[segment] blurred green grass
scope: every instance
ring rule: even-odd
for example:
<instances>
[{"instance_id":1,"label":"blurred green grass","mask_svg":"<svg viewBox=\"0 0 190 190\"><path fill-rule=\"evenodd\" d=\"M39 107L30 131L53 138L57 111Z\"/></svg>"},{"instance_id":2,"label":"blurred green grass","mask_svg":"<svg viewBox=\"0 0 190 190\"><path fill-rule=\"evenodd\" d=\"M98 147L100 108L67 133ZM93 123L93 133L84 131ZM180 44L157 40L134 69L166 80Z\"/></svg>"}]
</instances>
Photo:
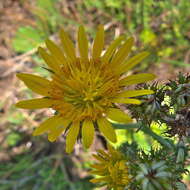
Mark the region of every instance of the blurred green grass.
<instances>
[{"instance_id":1,"label":"blurred green grass","mask_svg":"<svg viewBox=\"0 0 190 190\"><path fill-rule=\"evenodd\" d=\"M34 16L35 20L35 26L23 26L19 28L13 40L13 48L18 52L23 53L36 47L51 35L55 34L61 27L68 28L76 28L77 25L82 24L86 26L88 31L94 35L97 24L104 24L106 28L109 28L107 36L113 38L114 34L114 29L118 29L122 32L129 36L131 35L135 35L137 40L135 49L148 49L154 56L154 60L161 62L166 61L170 64L177 66L187 67L189 60L189 53L188 49L190 40L190 25L189 21L190 17L190 3L186 0L170 0L166 1L160 0L119 0L121 1L107 0L103 1L99 0L94 1L90 0L83 1L74 0L72 3L66 0L35 0L35 7L31 8L31 12Z\"/></svg>"},{"instance_id":2,"label":"blurred green grass","mask_svg":"<svg viewBox=\"0 0 190 190\"><path fill-rule=\"evenodd\" d=\"M89 183L88 178L81 179L75 182L68 180L68 175L65 168L65 164L70 164L60 155L54 155L46 157L39 158L36 160L33 159L29 153L25 155L20 155L15 157L14 162L10 162L7 164L0 164L0 182L1 190L7 190L11 189L18 190L24 189L22 190L49 190L54 189L59 190L68 189L75 190L92 189L93 185ZM57 161L59 163L56 165Z\"/></svg>"}]
</instances>

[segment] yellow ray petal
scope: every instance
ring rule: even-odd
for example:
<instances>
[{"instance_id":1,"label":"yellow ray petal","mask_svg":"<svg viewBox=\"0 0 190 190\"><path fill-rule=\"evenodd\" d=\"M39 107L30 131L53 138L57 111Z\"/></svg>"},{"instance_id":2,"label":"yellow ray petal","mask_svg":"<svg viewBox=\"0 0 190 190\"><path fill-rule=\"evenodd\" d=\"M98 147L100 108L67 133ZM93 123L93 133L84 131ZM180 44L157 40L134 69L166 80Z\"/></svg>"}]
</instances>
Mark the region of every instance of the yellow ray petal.
<instances>
[{"instance_id":1,"label":"yellow ray petal","mask_svg":"<svg viewBox=\"0 0 190 190\"><path fill-rule=\"evenodd\" d=\"M70 60L74 61L76 60L76 56L74 44L73 43L66 32L62 29L60 32L60 36L63 47L64 50L67 56Z\"/></svg>"},{"instance_id":2,"label":"yellow ray petal","mask_svg":"<svg viewBox=\"0 0 190 190\"><path fill-rule=\"evenodd\" d=\"M137 99L127 98L116 98L112 100L114 103L119 103L132 104L137 104L137 105L141 104L141 101Z\"/></svg>"},{"instance_id":3,"label":"yellow ray petal","mask_svg":"<svg viewBox=\"0 0 190 190\"><path fill-rule=\"evenodd\" d=\"M90 170L90 174L94 175L105 176L106 173L104 169L101 170L91 171Z\"/></svg>"},{"instance_id":4,"label":"yellow ray petal","mask_svg":"<svg viewBox=\"0 0 190 190\"><path fill-rule=\"evenodd\" d=\"M78 125L81 125L77 122L78 123L73 123L70 128L66 137L66 151L67 153L71 153L73 149L75 142L76 142L79 131L80 126Z\"/></svg>"},{"instance_id":5,"label":"yellow ray petal","mask_svg":"<svg viewBox=\"0 0 190 190\"><path fill-rule=\"evenodd\" d=\"M126 86L136 84L142 83L152 80L153 80L157 77L153 74L147 73L144 73L140 74L136 74L128 76L121 80L119 81L121 82L119 82L121 86Z\"/></svg>"},{"instance_id":6,"label":"yellow ray petal","mask_svg":"<svg viewBox=\"0 0 190 190\"><path fill-rule=\"evenodd\" d=\"M36 75L24 73L19 73L18 72L17 77L25 83L25 85L33 91L39 94L46 96L48 96L48 92L50 84L50 83L51 82L46 79Z\"/></svg>"},{"instance_id":7,"label":"yellow ray petal","mask_svg":"<svg viewBox=\"0 0 190 190\"><path fill-rule=\"evenodd\" d=\"M96 154L91 155L98 161L100 162L104 162L103 163L107 161L102 157Z\"/></svg>"},{"instance_id":8,"label":"yellow ray petal","mask_svg":"<svg viewBox=\"0 0 190 190\"><path fill-rule=\"evenodd\" d=\"M89 148L93 141L94 135L94 127L92 121L86 120L83 122L82 131L82 141L85 148Z\"/></svg>"},{"instance_id":9,"label":"yellow ray petal","mask_svg":"<svg viewBox=\"0 0 190 190\"><path fill-rule=\"evenodd\" d=\"M97 31L95 39L93 45L93 50L92 55L93 59L96 59L100 57L104 46L104 27L101 25L98 26L98 31Z\"/></svg>"},{"instance_id":10,"label":"yellow ray petal","mask_svg":"<svg viewBox=\"0 0 190 190\"><path fill-rule=\"evenodd\" d=\"M78 44L80 55L84 60L88 60L88 42L84 27L82 26L80 26L78 32Z\"/></svg>"},{"instance_id":11,"label":"yellow ray petal","mask_svg":"<svg viewBox=\"0 0 190 190\"><path fill-rule=\"evenodd\" d=\"M51 106L53 102L53 100L52 99L44 98L39 98L37 99L26 100L20 101L14 105L17 106L15 107L26 109L36 109L47 108L51 107Z\"/></svg>"},{"instance_id":12,"label":"yellow ray petal","mask_svg":"<svg viewBox=\"0 0 190 190\"><path fill-rule=\"evenodd\" d=\"M110 155L104 151L100 149L99 150L98 148L97 153L106 159L109 159L110 157Z\"/></svg>"},{"instance_id":13,"label":"yellow ray petal","mask_svg":"<svg viewBox=\"0 0 190 190\"><path fill-rule=\"evenodd\" d=\"M61 117L60 119L59 117L59 121L56 122L60 125L55 126L57 127L52 129L50 129L50 133L48 135L48 140L51 142L55 141L58 137L59 136L65 131L68 126L70 122L68 119L65 119Z\"/></svg>"},{"instance_id":14,"label":"yellow ray petal","mask_svg":"<svg viewBox=\"0 0 190 190\"><path fill-rule=\"evenodd\" d=\"M104 176L106 177L102 177L91 179L90 182L95 183L99 183L105 181L106 181L106 182L110 180L110 177L108 176Z\"/></svg>"},{"instance_id":15,"label":"yellow ray petal","mask_svg":"<svg viewBox=\"0 0 190 190\"><path fill-rule=\"evenodd\" d=\"M52 41L48 39L47 41L46 39L46 45L48 49L54 58L59 60L60 61L60 65L61 63L64 64L66 63L66 59L62 50Z\"/></svg>"},{"instance_id":16,"label":"yellow ray petal","mask_svg":"<svg viewBox=\"0 0 190 190\"><path fill-rule=\"evenodd\" d=\"M98 122L98 126L100 131L106 138L112 142L116 142L117 141L116 136L116 135L115 131L111 125L111 123L104 118L102 118L97 121Z\"/></svg>"},{"instance_id":17,"label":"yellow ray petal","mask_svg":"<svg viewBox=\"0 0 190 190\"><path fill-rule=\"evenodd\" d=\"M125 91L119 94L118 97L133 97L145 95L153 94L155 92L151 90L128 90L126 91Z\"/></svg>"},{"instance_id":18,"label":"yellow ray petal","mask_svg":"<svg viewBox=\"0 0 190 190\"><path fill-rule=\"evenodd\" d=\"M110 108L108 112L107 111L106 116L110 119L119 123L128 123L132 122L132 120L130 116L126 114L122 111L118 109L114 108Z\"/></svg>"},{"instance_id":19,"label":"yellow ray petal","mask_svg":"<svg viewBox=\"0 0 190 190\"><path fill-rule=\"evenodd\" d=\"M134 56L124 63L121 68L120 71L124 73L125 72L126 72L131 69L138 64L149 55L149 52L143 51L145 52L142 52Z\"/></svg>"},{"instance_id":20,"label":"yellow ray petal","mask_svg":"<svg viewBox=\"0 0 190 190\"><path fill-rule=\"evenodd\" d=\"M109 61L116 49L124 39L125 38L124 34L123 36L121 36L114 40L108 48L104 54L102 58L102 62L105 63L109 62Z\"/></svg>"},{"instance_id":21,"label":"yellow ray petal","mask_svg":"<svg viewBox=\"0 0 190 190\"><path fill-rule=\"evenodd\" d=\"M40 135L48 131L49 130L55 128L58 124L59 126L60 116L58 115L56 115L54 116L50 118L49 118L40 124L40 126L35 129L33 133L34 136Z\"/></svg>"},{"instance_id":22,"label":"yellow ray petal","mask_svg":"<svg viewBox=\"0 0 190 190\"><path fill-rule=\"evenodd\" d=\"M132 37L126 40L126 41L116 53L111 62L112 65L118 65L122 63L127 57L129 53L130 52L134 42L134 38Z\"/></svg>"},{"instance_id":23,"label":"yellow ray petal","mask_svg":"<svg viewBox=\"0 0 190 190\"><path fill-rule=\"evenodd\" d=\"M91 168L98 170L104 170L106 166L102 163L101 164L99 163L95 163L97 164L93 164L92 163Z\"/></svg>"},{"instance_id":24,"label":"yellow ray petal","mask_svg":"<svg viewBox=\"0 0 190 190\"><path fill-rule=\"evenodd\" d=\"M46 63L52 70L53 68L53 71L58 71L59 69L59 64L60 66L59 62L55 61L52 57L52 56L47 53L43 48L39 47L38 50L38 51L40 55Z\"/></svg>"},{"instance_id":25,"label":"yellow ray petal","mask_svg":"<svg viewBox=\"0 0 190 190\"><path fill-rule=\"evenodd\" d=\"M107 143L107 147L110 155L113 157L116 153L117 152L118 153L113 147L110 143Z\"/></svg>"},{"instance_id":26,"label":"yellow ray petal","mask_svg":"<svg viewBox=\"0 0 190 190\"><path fill-rule=\"evenodd\" d=\"M50 133L48 135L48 139L50 142L54 142L63 132L63 130L64 132L67 126L62 126L64 127L60 127L56 129L55 129Z\"/></svg>"}]
</instances>

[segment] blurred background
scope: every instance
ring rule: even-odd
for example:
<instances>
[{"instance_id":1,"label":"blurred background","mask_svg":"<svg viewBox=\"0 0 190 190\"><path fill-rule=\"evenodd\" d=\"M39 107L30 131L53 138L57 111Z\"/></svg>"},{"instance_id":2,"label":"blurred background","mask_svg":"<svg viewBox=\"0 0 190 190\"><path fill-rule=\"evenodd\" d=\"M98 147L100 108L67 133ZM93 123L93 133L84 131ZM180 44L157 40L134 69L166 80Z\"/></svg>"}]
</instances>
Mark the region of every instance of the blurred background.
<instances>
[{"instance_id":1,"label":"blurred background","mask_svg":"<svg viewBox=\"0 0 190 190\"><path fill-rule=\"evenodd\" d=\"M178 72L186 73L190 72L190 4L188 0L80 0L0 0L0 190L92 190L98 189L87 181L92 177L88 174L89 166L93 161L90 156L90 152L96 151L93 145L90 151L82 150L80 144L75 147L74 154L70 155L65 154L64 149L64 137L60 137L58 141L54 143L49 143L45 135L38 137L32 137L31 134L34 128L38 126L40 122L53 113L49 110L20 110L15 108L14 105L18 100L31 98L36 96L19 81L15 78L15 73L20 72L36 73L44 76L48 76L48 72L42 68L44 63L38 55L35 48L43 44L44 40L49 37L56 41L58 31L62 26L70 35L75 41L77 28L80 24L84 25L89 35L89 40L92 42L98 24L104 24L106 32L106 44L108 45L110 41L120 34L133 35L136 40L132 54L145 50L151 51L151 56L135 69L134 72L144 71L154 73L158 76L157 80L161 83L169 80L175 78ZM123 131L117 130L119 140L116 147L127 140L136 139L140 147L148 150L151 144L159 146L154 140L140 132L133 134L131 130ZM103 147L105 143L101 136L97 136L95 140L96 147ZM163 133L155 127L155 131L159 134ZM190 180L187 177L186 182Z\"/></svg>"}]
</instances>

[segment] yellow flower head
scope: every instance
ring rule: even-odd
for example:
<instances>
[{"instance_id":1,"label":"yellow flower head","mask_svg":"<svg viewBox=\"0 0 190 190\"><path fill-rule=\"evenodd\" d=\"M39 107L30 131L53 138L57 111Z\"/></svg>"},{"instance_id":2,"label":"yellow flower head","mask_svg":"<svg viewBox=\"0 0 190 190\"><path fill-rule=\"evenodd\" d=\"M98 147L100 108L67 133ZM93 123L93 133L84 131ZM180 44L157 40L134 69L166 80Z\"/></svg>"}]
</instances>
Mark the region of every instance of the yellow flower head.
<instances>
[{"instance_id":1,"label":"yellow flower head","mask_svg":"<svg viewBox=\"0 0 190 190\"><path fill-rule=\"evenodd\" d=\"M154 74L138 74L127 76L122 75L143 60L149 53L143 52L129 59L127 57L131 49L134 40L132 37L126 40L124 36L119 37L113 41L103 54L104 44L104 31L103 26L99 25L93 44L91 54L89 53L88 42L84 28L80 25L78 32L78 55L75 49L74 45L66 32L62 29L60 32L61 45L57 45L50 40L46 40L47 51L39 46L39 52L41 56L45 61L51 74L51 81L36 75L23 73L17 74L18 78L22 80L28 88L43 96L42 98L22 101L18 102L15 106L26 109L53 108L58 114L46 120L34 131L33 135L38 135L47 132L49 141L55 141L61 133L66 132L66 152L71 152L79 134L81 131L83 144L87 148L92 144L95 128L97 125L100 132L108 139L113 142L116 142L116 134L108 119L122 123L126 123L131 122L131 118L117 108L114 103L119 103L140 104L140 100L131 98L137 96L154 93L150 90L124 90L124 87L134 84L146 82L155 78Z\"/></svg>"},{"instance_id":2,"label":"yellow flower head","mask_svg":"<svg viewBox=\"0 0 190 190\"><path fill-rule=\"evenodd\" d=\"M91 174L94 174L99 176L101 177L90 180L93 183L98 183L102 185L105 185L109 188L107 189L122 190L130 183L131 178L129 174L129 170L127 165L127 161L124 156L121 152L119 152L112 147L110 146L108 146L108 152L106 152L102 150L98 150L98 154L93 155L98 162L99 163L93 164L91 167L95 170L91 171Z\"/></svg>"}]
</instances>

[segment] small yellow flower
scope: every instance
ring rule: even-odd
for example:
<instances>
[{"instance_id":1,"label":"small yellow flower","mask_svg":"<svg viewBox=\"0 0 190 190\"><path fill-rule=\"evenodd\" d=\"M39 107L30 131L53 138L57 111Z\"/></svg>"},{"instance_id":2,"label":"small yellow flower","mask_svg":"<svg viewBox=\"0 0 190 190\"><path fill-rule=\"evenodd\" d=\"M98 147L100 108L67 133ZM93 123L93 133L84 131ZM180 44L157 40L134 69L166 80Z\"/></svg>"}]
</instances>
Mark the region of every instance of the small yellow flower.
<instances>
[{"instance_id":1,"label":"small yellow flower","mask_svg":"<svg viewBox=\"0 0 190 190\"><path fill-rule=\"evenodd\" d=\"M105 185L106 185L108 189L121 190L123 190L130 182L131 178L129 174L129 170L127 165L127 161L124 156L121 152L119 152L112 147L110 146L108 146L108 152L106 152L102 150L98 150L98 154L93 155L98 161L99 162L91 166L94 170L90 172L93 174L100 176L101 177L90 180L93 183L98 183L104 186Z\"/></svg>"},{"instance_id":2,"label":"small yellow flower","mask_svg":"<svg viewBox=\"0 0 190 190\"><path fill-rule=\"evenodd\" d=\"M131 49L134 40L132 37L126 40L123 35L113 41L103 54L104 44L104 29L100 24L93 43L91 55L89 55L89 45L84 28L80 25L78 32L78 45L79 55L77 55L74 45L65 31L61 29L60 33L61 45L57 45L50 40L46 40L46 45L49 52L46 52L44 48L39 47L39 52L41 56L45 61L51 72L51 81L36 75L24 73L17 74L17 77L24 82L26 86L44 97L30 100L21 101L16 104L17 107L27 109L53 108L58 114L46 120L34 131L33 135L39 135L47 132L49 141L55 141L60 134L66 132L66 150L68 153L72 151L75 143L80 132L81 132L83 145L87 148L92 144L96 125L101 132L109 141L116 142L116 135L114 130L108 120L110 119L117 122L123 123L127 123L132 121L130 117L118 109L114 103L140 104L140 100L131 98L134 97L154 93L150 90L124 90L124 87L134 84L142 83L156 78L153 74L137 74L123 77L123 74L143 60L149 54L146 52L142 52L128 60L127 57Z\"/></svg>"}]
</instances>

